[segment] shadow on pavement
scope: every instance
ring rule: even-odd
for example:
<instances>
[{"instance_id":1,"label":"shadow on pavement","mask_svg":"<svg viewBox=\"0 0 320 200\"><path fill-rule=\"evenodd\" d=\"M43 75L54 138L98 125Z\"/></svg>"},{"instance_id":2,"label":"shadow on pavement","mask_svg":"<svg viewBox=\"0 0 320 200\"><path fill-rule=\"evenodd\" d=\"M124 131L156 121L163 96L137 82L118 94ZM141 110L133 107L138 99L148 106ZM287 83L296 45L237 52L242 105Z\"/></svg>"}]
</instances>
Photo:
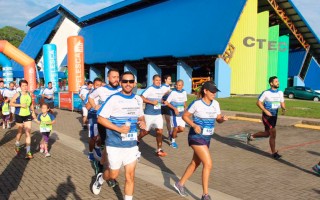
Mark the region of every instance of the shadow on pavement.
<instances>
[{"instance_id":1,"label":"shadow on pavement","mask_svg":"<svg viewBox=\"0 0 320 200\"><path fill-rule=\"evenodd\" d=\"M68 198L69 194L71 194L73 195L73 199L71 196L72 199L80 200L81 199L79 195L77 194L75 185L74 184L71 179L71 176L68 176L67 179L67 181L59 184L56 191L57 195L55 196L51 196L47 199L50 200L54 200L59 199L64 200Z\"/></svg>"},{"instance_id":2,"label":"shadow on pavement","mask_svg":"<svg viewBox=\"0 0 320 200\"><path fill-rule=\"evenodd\" d=\"M318 156L320 156L320 153L319 152L311 151L307 151L308 153Z\"/></svg>"},{"instance_id":3,"label":"shadow on pavement","mask_svg":"<svg viewBox=\"0 0 320 200\"><path fill-rule=\"evenodd\" d=\"M250 151L257 154L273 159L269 153L261 150L252 145L248 145L241 140L231 138L223 137L215 133L212 137L214 139L224 144L228 145L232 147L240 148L245 150ZM279 159L278 162L284 164L302 171L306 173L314 175L315 174L311 171L300 167L294 164L283 159L283 156L282 159Z\"/></svg>"}]
</instances>

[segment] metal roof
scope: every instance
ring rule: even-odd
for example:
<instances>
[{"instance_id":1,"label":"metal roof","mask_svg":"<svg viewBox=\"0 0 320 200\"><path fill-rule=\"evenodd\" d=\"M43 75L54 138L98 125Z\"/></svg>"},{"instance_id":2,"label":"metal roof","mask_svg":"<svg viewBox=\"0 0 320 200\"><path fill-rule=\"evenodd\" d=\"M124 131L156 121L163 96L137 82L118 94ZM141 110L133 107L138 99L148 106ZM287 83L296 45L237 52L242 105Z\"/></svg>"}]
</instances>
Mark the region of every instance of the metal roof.
<instances>
[{"instance_id":1,"label":"metal roof","mask_svg":"<svg viewBox=\"0 0 320 200\"><path fill-rule=\"evenodd\" d=\"M320 40L306 20L291 0L276 0L277 4L284 10L286 14L300 33L301 33L303 37L310 46L310 52L315 59L320 63ZM276 13L273 8L267 0L258 0L259 5L258 10L260 12L268 10L270 11L270 25L274 25L279 24L280 26L280 35L284 35L289 34L290 36L290 48L293 49L301 48L302 46L286 25L282 20Z\"/></svg>"}]
</instances>

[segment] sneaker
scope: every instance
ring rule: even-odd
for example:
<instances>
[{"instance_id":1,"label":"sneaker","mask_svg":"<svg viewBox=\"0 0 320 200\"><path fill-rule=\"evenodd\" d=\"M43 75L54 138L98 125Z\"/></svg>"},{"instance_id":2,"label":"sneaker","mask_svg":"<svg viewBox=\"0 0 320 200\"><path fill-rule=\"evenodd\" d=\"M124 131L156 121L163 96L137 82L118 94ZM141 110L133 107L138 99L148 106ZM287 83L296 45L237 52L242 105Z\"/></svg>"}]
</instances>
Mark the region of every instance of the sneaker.
<instances>
[{"instance_id":1,"label":"sneaker","mask_svg":"<svg viewBox=\"0 0 320 200\"><path fill-rule=\"evenodd\" d=\"M20 152L20 146L16 146L15 149L16 154L17 156Z\"/></svg>"},{"instance_id":2,"label":"sneaker","mask_svg":"<svg viewBox=\"0 0 320 200\"><path fill-rule=\"evenodd\" d=\"M52 155L48 152L46 152L45 155L45 157L50 157Z\"/></svg>"},{"instance_id":3,"label":"sneaker","mask_svg":"<svg viewBox=\"0 0 320 200\"><path fill-rule=\"evenodd\" d=\"M11 123L8 122L7 127L9 130L11 127Z\"/></svg>"},{"instance_id":4,"label":"sneaker","mask_svg":"<svg viewBox=\"0 0 320 200\"><path fill-rule=\"evenodd\" d=\"M181 196L185 197L188 196L188 195L185 190L185 187L180 185L179 182L176 182L174 185L174 187L178 192Z\"/></svg>"},{"instance_id":5,"label":"sneaker","mask_svg":"<svg viewBox=\"0 0 320 200\"><path fill-rule=\"evenodd\" d=\"M102 184L99 183L100 176L101 178L103 174L104 173L99 173L96 178L96 180L92 186L92 190L95 195L98 195L100 193Z\"/></svg>"},{"instance_id":6,"label":"sneaker","mask_svg":"<svg viewBox=\"0 0 320 200\"><path fill-rule=\"evenodd\" d=\"M89 153L88 155L88 159L91 161L95 161L94 154L93 153Z\"/></svg>"},{"instance_id":7,"label":"sneaker","mask_svg":"<svg viewBox=\"0 0 320 200\"><path fill-rule=\"evenodd\" d=\"M44 149L42 148L40 148L40 153L44 153Z\"/></svg>"},{"instance_id":8,"label":"sneaker","mask_svg":"<svg viewBox=\"0 0 320 200\"><path fill-rule=\"evenodd\" d=\"M6 127L4 122L3 125L3 129L7 128Z\"/></svg>"},{"instance_id":9,"label":"sneaker","mask_svg":"<svg viewBox=\"0 0 320 200\"><path fill-rule=\"evenodd\" d=\"M176 149L177 147L178 149L178 146L176 142L173 142L172 141L171 146Z\"/></svg>"},{"instance_id":10,"label":"sneaker","mask_svg":"<svg viewBox=\"0 0 320 200\"><path fill-rule=\"evenodd\" d=\"M32 159L33 157L31 152L30 151L26 153L26 157L24 158L28 159Z\"/></svg>"},{"instance_id":11,"label":"sneaker","mask_svg":"<svg viewBox=\"0 0 320 200\"><path fill-rule=\"evenodd\" d=\"M166 154L163 150L160 150L156 152L156 155L160 157L163 157L167 156L167 152Z\"/></svg>"},{"instance_id":12,"label":"sneaker","mask_svg":"<svg viewBox=\"0 0 320 200\"><path fill-rule=\"evenodd\" d=\"M249 144L250 142L251 140L252 142L252 138L251 133L248 133L246 139L246 143Z\"/></svg>"},{"instance_id":13,"label":"sneaker","mask_svg":"<svg viewBox=\"0 0 320 200\"><path fill-rule=\"evenodd\" d=\"M276 153L272 154L272 157L277 160L281 158L282 156L277 153L279 152L274 152Z\"/></svg>"},{"instance_id":14,"label":"sneaker","mask_svg":"<svg viewBox=\"0 0 320 200\"><path fill-rule=\"evenodd\" d=\"M120 184L114 179L111 179L106 181L109 187L113 188L118 185Z\"/></svg>"},{"instance_id":15,"label":"sneaker","mask_svg":"<svg viewBox=\"0 0 320 200\"><path fill-rule=\"evenodd\" d=\"M316 165L312 167L313 171L317 173L318 174L320 174L320 170L318 166L319 165Z\"/></svg>"},{"instance_id":16,"label":"sneaker","mask_svg":"<svg viewBox=\"0 0 320 200\"><path fill-rule=\"evenodd\" d=\"M206 194L207 195L202 195L201 200L211 200L211 199L210 195Z\"/></svg>"}]
</instances>

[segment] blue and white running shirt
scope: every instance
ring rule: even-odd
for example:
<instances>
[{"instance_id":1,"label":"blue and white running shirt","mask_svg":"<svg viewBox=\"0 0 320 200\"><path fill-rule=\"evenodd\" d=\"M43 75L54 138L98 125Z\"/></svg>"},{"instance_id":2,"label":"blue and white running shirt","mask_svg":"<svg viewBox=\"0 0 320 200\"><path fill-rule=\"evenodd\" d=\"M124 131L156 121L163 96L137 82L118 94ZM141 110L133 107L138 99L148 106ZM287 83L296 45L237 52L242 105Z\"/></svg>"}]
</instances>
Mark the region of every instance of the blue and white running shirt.
<instances>
[{"instance_id":1,"label":"blue and white running shirt","mask_svg":"<svg viewBox=\"0 0 320 200\"><path fill-rule=\"evenodd\" d=\"M3 91L2 95L4 96L2 97L7 97L11 100L13 96L18 92L14 89L5 88Z\"/></svg>"},{"instance_id":2,"label":"blue and white running shirt","mask_svg":"<svg viewBox=\"0 0 320 200\"><path fill-rule=\"evenodd\" d=\"M162 86L161 84L161 87L165 92L166 93L171 90L171 89L170 85L163 84ZM165 95L164 95L162 99L164 100L162 101L166 101L169 95L169 93Z\"/></svg>"},{"instance_id":3,"label":"blue and white running shirt","mask_svg":"<svg viewBox=\"0 0 320 200\"><path fill-rule=\"evenodd\" d=\"M113 130L107 129L107 133L106 144L108 146L124 148L128 148L133 147L137 145L137 123L139 117L143 116L143 101L141 97L137 95L133 94L129 96L125 95L119 92L110 97L106 101L98 111L97 115L107 119L111 122L119 127L123 125L127 122L130 122L130 130L128 134L122 134L125 136L121 136L121 133Z\"/></svg>"},{"instance_id":4,"label":"blue and white running shirt","mask_svg":"<svg viewBox=\"0 0 320 200\"><path fill-rule=\"evenodd\" d=\"M93 91L89 96L89 98L95 99L95 98L99 97L99 105L101 105L105 102L107 98L116 93L120 92L123 89L119 86L116 88L114 88L108 85L104 85L106 86L100 87L98 88Z\"/></svg>"},{"instance_id":5,"label":"blue and white running shirt","mask_svg":"<svg viewBox=\"0 0 320 200\"><path fill-rule=\"evenodd\" d=\"M147 103L146 104L144 113L147 115L161 115L161 102L163 95L167 92L160 86L151 85L141 94L142 96L151 101L157 100L159 104L155 105Z\"/></svg>"},{"instance_id":6,"label":"blue and white running shirt","mask_svg":"<svg viewBox=\"0 0 320 200\"><path fill-rule=\"evenodd\" d=\"M90 90L86 88L85 88L81 90L79 94L80 98L85 100L82 100L82 107L86 107L85 106L87 102L86 99L87 101L87 97L90 92Z\"/></svg>"},{"instance_id":7,"label":"blue and white running shirt","mask_svg":"<svg viewBox=\"0 0 320 200\"><path fill-rule=\"evenodd\" d=\"M182 89L183 90L179 90L181 91L174 89L169 95L167 99L167 103L168 102L173 106L178 109L179 113L179 115L177 116L181 117L184 111L184 105L187 100L187 95L186 91ZM171 112L171 116L176 116L174 111L172 109Z\"/></svg>"},{"instance_id":8,"label":"blue and white running shirt","mask_svg":"<svg viewBox=\"0 0 320 200\"><path fill-rule=\"evenodd\" d=\"M258 99L261 103L262 101L264 106L272 115L273 116L277 116L278 110L281 106L281 104L279 104L284 102L284 99L283 92L279 90L274 90L270 89L261 93Z\"/></svg>"},{"instance_id":9,"label":"blue and white running shirt","mask_svg":"<svg viewBox=\"0 0 320 200\"><path fill-rule=\"evenodd\" d=\"M221 114L219 103L215 100L212 101L210 105L207 104L201 99L192 102L189 106L187 110L189 113L193 114L193 122L199 126L201 127L201 134L199 134L199 137L204 136L210 136L214 134L215 123L217 116ZM195 135L197 134L191 126L189 134L191 135Z\"/></svg>"}]
</instances>

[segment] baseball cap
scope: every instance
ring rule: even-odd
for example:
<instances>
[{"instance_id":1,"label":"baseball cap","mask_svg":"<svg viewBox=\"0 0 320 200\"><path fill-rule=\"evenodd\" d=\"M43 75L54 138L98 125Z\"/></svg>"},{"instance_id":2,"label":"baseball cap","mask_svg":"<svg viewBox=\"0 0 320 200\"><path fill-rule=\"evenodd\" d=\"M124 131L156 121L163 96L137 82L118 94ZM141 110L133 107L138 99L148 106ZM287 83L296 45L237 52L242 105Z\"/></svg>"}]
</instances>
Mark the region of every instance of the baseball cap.
<instances>
[{"instance_id":1,"label":"baseball cap","mask_svg":"<svg viewBox=\"0 0 320 200\"><path fill-rule=\"evenodd\" d=\"M203 89L206 89L213 93L217 92L221 92L220 91L216 86L215 83L211 81L208 81L206 82L202 85Z\"/></svg>"}]
</instances>

